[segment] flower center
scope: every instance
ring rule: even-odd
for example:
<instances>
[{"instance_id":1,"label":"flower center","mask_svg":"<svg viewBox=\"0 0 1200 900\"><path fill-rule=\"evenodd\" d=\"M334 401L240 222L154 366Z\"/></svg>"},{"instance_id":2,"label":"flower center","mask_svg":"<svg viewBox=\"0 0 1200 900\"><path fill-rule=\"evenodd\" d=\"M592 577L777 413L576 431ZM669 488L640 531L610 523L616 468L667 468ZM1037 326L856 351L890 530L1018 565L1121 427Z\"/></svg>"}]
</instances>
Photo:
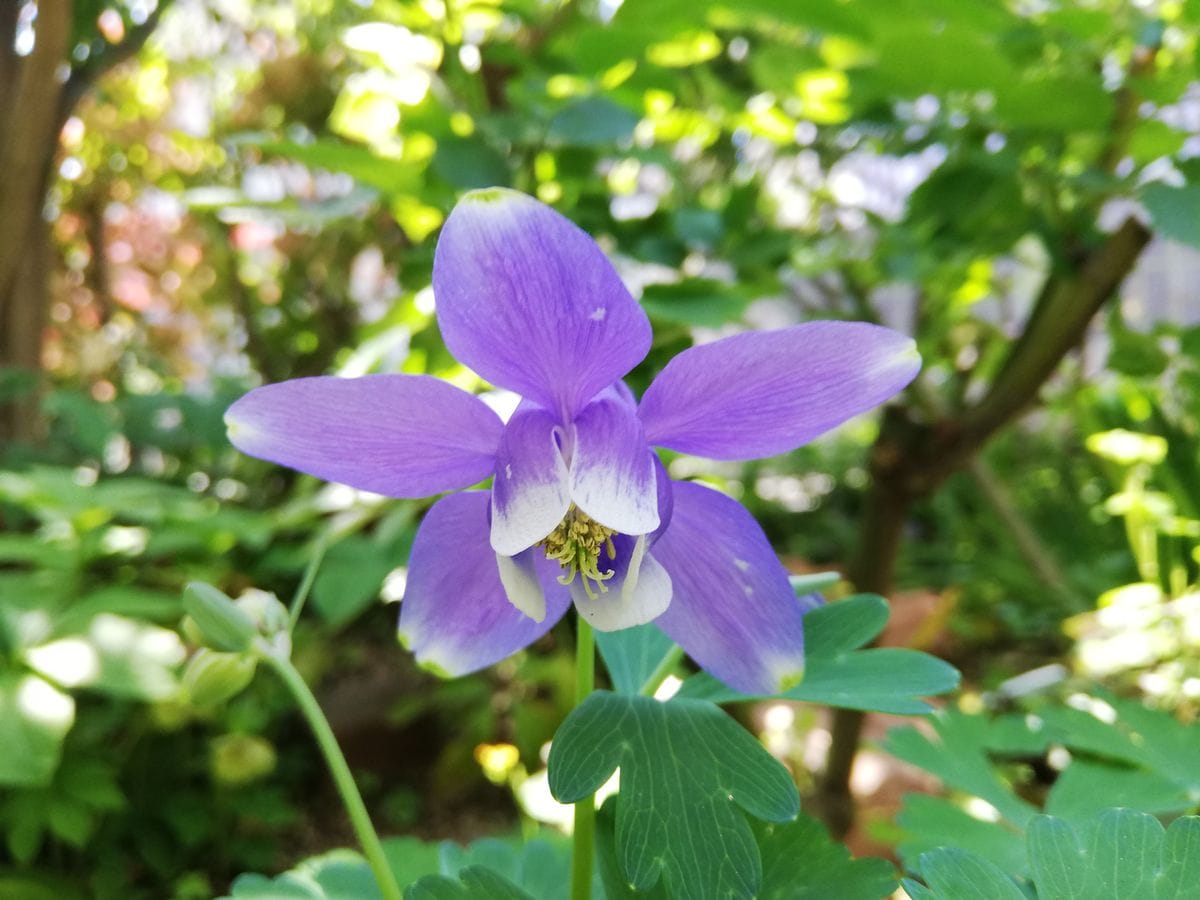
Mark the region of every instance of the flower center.
<instances>
[{"instance_id":1,"label":"flower center","mask_svg":"<svg viewBox=\"0 0 1200 900\"><path fill-rule=\"evenodd\" d=\"M616 551L612 538L615 532L597 522L572 504L563 519L547 537L537 544L545 548L546 558L560 562L561 567L569 571L557 578L561 584L570 585L579 574L583 587L589 598L596 598L591 582L603 593L607 592L605 582L614 576L612 568L600 573L598 564L601 548L605 550L609 560L615 559Z\"/></svg>"}]
</instances>

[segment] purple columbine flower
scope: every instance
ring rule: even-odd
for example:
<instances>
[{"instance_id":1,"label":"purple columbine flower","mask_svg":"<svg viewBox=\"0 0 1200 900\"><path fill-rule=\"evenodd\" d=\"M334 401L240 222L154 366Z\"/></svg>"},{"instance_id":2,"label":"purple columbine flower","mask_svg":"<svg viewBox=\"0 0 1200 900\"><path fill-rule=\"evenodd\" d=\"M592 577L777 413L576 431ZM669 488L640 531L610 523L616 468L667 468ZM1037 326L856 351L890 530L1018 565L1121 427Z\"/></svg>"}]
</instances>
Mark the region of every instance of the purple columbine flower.
<instances>
[{"instance_id":1,"label":"purple columbine flower","mask_svg":"<svg viewBox=\"0 0 1200 900\"><path fill-rule=\"evenodd\" d=\"M647 355L652 337L648 319L591 237L545 205L512 190L490 189L468 193L449 217L437 245L433 275L438 320L447 349L486 380L524 398L506 423L478 398L432 376L307 377L255 389L228 409L229 438L241 451L333 481L393 497L412 498L459 490L492 477L491 490L459 491L435 502L416 533L399 627L401 638L423 665L445 675L462 675L501 660L544 634L572 605L598 630L615 630L654 621L702 667L732 687L749 693L772 693L793 684L803 673L803 605L794 597L786 574L757 523L739 502L699 484L671 481L653 446L725 461L782 454L891 397L913 379L921 362L912 339L876 325L822 320L772 332L744 333L682 352L665 367L638 403L621 379Z\"/></svg>"}]
</instances>

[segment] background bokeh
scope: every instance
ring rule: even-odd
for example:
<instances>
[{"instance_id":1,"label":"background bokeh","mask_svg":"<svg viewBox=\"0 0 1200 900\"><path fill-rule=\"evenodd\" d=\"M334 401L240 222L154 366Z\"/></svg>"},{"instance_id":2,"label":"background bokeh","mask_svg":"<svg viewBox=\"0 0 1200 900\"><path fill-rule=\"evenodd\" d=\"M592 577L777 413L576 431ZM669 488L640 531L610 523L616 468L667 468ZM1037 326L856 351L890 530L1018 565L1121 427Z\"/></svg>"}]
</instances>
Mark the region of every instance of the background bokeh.
<instances>
[{"instance_id":1,"label":"background bokeh","mask_svg":"<svg viewBox=\"0 0 1200 900\"><path fill-rule=\"evenodd\" d=\"M313 553L325 554L294 644L385 832L434 839L510 834L560 814L545 801L544 746L572 703L565 632L480 675L444 683L418 670L394 640L408 547L426 503L391 500L324 483L238 455L224 438L223 409L250 386L302 375L413 371L492 393L440 343L429 276L437 230L464 189L507 184L552 204L596 237L655 323L655 345L629 381L639 392L670 356L700 340L823 317L876 320L914 335L927 365L886 416L866 416L790 455L747 465L669 457L673 476L705 478L750 506L793 571L836 570L895 599L887 641L937 652L965 673L957 715L979 719L1060 701L1077 712L1097 684L1112 690L1110 710L1154 708L1181 730L1200 714L1200 298L1200 99L1195 60L1200 4L1178 0L579 0L10 0L0 7L0 729L0 896L210 898L244 870L272 871L353 840L302 724L269 674L226 703L205 703L181 675L194 646L181 628L180 588L190 580L290 597ZM941 813L966 808L970 787L916 779L899 744L861 757L857 783L825 759L856 745L860 726L810 708L775 703L745 713L838 832L851 825L855 848L893 855L928 804L898 812L902 788L952 794ZM1012 788L1034 803L1054 779L1053 748L1028 741L1003 753L981 736ZM1154 812L1194 810L1185 793ZM37 63L54 78L22 78Z\"/></svg>"}]
</instances>

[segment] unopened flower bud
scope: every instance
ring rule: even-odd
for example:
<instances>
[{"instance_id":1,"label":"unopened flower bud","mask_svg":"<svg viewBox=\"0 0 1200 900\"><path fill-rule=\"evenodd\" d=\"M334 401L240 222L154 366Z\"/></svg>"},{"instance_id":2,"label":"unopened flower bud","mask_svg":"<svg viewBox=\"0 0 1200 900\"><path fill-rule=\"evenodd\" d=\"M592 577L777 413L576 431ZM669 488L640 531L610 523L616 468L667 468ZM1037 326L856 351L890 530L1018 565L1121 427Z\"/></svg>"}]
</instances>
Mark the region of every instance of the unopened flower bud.
<instances>
[{"instance_id":1,"label":"unopened flower bud","mask_svg":"<svg viewBox=\"0 0 1200 900\"><path fill-rule=\"evenodd\" d=\"M192 704L196 706L215 706L230 700L244 689L252 680L256 667L256 658L243 654L219 652L202 647L192 656L184 670L182 681Z\"/></svg>"},{"instance_id":2,"label":"unopened flower bud","mask_svg":"<svg viewBox=\"0 0 1200 900\"><path fill-rule=\"evenodd\" d=\"M229 652L241 652L249 649L256 634L255 624L247 613L238 607L233 600L212 586L201 582L191 582L184 588L183 603L195 629L185 623L185 631L198 631L202 643L214 649Z\"/></svg>"},{"instance_id":3,"label":"unopened flower bud","mask_svg":"<svg viewBox=\"0 0 1200 900\"><path fill-rule=\"evenodd\" d=\"M272 744L258 736L243 734L226 734L212 740L210 761L212 776L217 782L227 785L239 785L248 783L270 774L275 768L277 757Z\"/></svg>"},{"instance_id":4,"label":"unopened flower bud","mask_svg":"<svg viewBox=\"0 0 1200 900\"><path fill-rule=\"evenodd\" d=\"M290 655L291 644L290 637L290 617L287 609L273 593L255 589L248 589L241 594L235 602L236 606L252 623L259 638L258 647L262 651L285 658Z\"/></svg>"}]
</instances>

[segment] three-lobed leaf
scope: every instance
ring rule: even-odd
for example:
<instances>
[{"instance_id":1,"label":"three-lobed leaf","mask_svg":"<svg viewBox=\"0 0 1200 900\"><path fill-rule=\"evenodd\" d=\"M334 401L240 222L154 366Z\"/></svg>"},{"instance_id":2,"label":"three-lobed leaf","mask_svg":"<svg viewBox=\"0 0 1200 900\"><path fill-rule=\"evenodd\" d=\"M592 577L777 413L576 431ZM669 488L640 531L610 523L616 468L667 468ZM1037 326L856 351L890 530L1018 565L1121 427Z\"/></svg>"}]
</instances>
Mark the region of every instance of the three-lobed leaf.
<instances>
[{"instance_id":1,"label":"three-lobed leaf","mask_svg":"<svg viewBox=\"0 0 1200 900\"><path fill-rule=\"evenodd\" d=\"M796 817L800 801L790 775L753 737L718 708L706 702L678 699L665 703L638 696L624 696L602 691L590 695L564 722L552 746L549 761L550 790L560 802L572 803L590 796L620 767L622 788L616 800L615 829L616 854L628 883L638 890L648 890L661 880L673 896L752 897L761 888L763 869L753 832L739 807L757 818L780 823Z\"/></svg>"}]
</instances>

